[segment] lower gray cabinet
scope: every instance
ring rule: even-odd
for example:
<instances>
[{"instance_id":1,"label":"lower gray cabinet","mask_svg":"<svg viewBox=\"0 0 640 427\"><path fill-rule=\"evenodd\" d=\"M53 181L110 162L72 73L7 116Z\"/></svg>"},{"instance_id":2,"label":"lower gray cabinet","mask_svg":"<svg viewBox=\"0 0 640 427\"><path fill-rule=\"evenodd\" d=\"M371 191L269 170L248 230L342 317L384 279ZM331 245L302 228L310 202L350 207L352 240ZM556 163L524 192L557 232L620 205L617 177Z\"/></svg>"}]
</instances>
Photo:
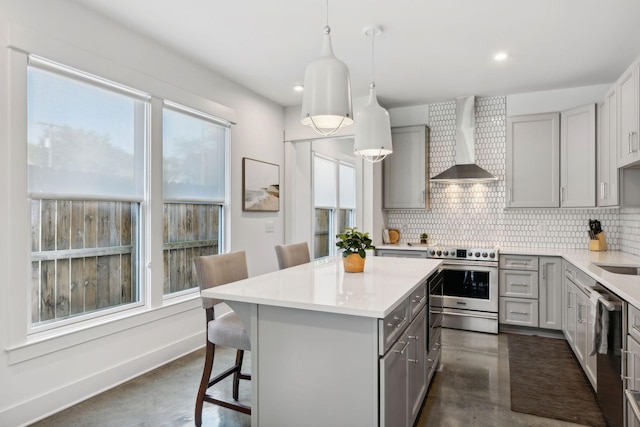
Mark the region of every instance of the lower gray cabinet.
<instances>
[{"instance_id":1,"label":"lower gray cabinet","mask_svg":"<svg viewBox=\"0 0 640 427\"><path fill-rule=\"evenodd\" d=\"M428 289L425 282L425 286L419 288L410 296L392 313L383 320L381 327L385 328L384 353L379 361L380 383L379 395L380 403L380 427L411 427L416 420L427 392L429 367L428 358L429 347L428 338L428 317L429 313L428 294Z\"/></svg>"},{"instance_id":2,"label":"lower gray cabinet","mask_svg":"<svg viewBox=\"0 0 640 427\"><path fill-rule=\"evenodd\" d=\"M499 322L503 324L561 330L562 326L562 258L554 257L523 255L500 255L499 290Z\"/></svg>"},{"instance_id":3,"label":"lower gray cabinet","mask_svg":"<svg viewBox=\"0 0 640 427\"><path fill-rule=\"evenodd\" d=\"M547 329L562 330L562 259L559 257L539 257L539 327Z\"/></svg>"},{"instance_id":4,"label":"lower gray cabinet","mask_svg":"<svg viewBox=\"0 0 640 427\"><path fill-rule=\"evenodd\" d=\"M427 309L425 306L409 327L407 337L409 344L407 349L408 353L407 363L408 385L408 406L409 426L413 425L418 415L427 390L427 368L426 364L427 350L427 344L426 339L427 335L426 316Z\"/></svg>"}]
</instances>

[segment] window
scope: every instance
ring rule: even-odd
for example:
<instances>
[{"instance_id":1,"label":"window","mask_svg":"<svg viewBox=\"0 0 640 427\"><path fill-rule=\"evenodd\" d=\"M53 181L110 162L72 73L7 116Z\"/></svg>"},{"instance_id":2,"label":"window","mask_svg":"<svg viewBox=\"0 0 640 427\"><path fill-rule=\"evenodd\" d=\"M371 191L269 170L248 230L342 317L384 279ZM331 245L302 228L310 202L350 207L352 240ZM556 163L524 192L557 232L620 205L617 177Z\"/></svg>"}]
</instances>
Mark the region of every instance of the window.
<instances>
[{"instance_id":1,"label":"window","mask_svg":"<svg viewBox=\"0 0 640 427\"><path fill-rule=\"evenodd\" d=\"M141 301L139 268L141 241L140 209L144 199L144 166L149 104L147 95L35 57L30 57L27 72L27 117L28 193L31 205L31 326L39 326Z\"/></svg>"},{"instance_id":2,"label":"window","mask_svg":"<svg viewBox=\"0 0 640 427\"><path fill-rule=\"evenodd\" d=\"M334 159L325 158L315 154L313 158L314 194L315 213L314 242L314 257L319 258L335 254L335 235L349 227L353 227L355 222L355 199L356 177L355 168L351 165L346 164Z\"/></svg>"},{"instance_id":3,"label":"window","mask_svg":"<svg viewBox=\"0 0 640 427\"><path fill-rule=\"evenodd\" d=\"M222 229L221 225L225 190L225 157L229 126L219 123L216 119L174 104L166 103L163 113L163 161L164 223L163 230L164 294L171 294L196 287L197 285L192 269L194 257L219 253Z\"/></svg>"}]
</instances>

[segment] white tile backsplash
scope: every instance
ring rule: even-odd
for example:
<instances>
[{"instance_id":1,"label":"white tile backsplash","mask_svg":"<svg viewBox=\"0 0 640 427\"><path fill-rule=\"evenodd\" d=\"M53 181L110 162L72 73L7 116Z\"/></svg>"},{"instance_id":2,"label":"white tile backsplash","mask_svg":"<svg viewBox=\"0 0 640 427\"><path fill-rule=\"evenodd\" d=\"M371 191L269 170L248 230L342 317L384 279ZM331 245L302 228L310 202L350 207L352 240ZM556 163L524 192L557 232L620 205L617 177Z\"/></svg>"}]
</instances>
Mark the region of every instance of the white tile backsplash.
<instances>
[{"instance_id":1,"label":"white tile backsplash","mask_svg":"<svg viewBox=\"0 0 640 427\"><path fill-rule=\"evenodd\" d=\"M431 242L450 245L494 246L564 248L588 248L588 219L600 219L611 250L619 250L640 255L640 208L536 209L505 209L506 97L476 98L476 163L496 176L498 180L494 182L471 184L430 184L431 196L431 210L393 210L388 212L388 227L401 229L401 242L415 242L419 240L419 235L424 232L429 234ZM430 163L429 176L433 176L452 166L455 160L455 101L429 105L430 146Z\"/></svg>"}]
</instances>

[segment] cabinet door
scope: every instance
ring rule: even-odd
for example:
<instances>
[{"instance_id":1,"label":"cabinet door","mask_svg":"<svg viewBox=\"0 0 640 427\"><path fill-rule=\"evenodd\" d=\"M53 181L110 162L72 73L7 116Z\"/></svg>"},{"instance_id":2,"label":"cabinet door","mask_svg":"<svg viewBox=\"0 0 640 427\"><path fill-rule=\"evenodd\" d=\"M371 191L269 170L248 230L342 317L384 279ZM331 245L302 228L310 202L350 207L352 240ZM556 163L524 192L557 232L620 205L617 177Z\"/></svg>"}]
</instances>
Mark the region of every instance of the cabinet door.
<instances>
[{"instance_id":1,"label":"cabinet door","mask_svg":"<svg viewBox=\"0 0 640 427\"><path fill-rule=\"evenodd\" d=\"M627 347L626 366L626 370L623 374L626 380L626 389L636 391L640 390L640 345L632 336L627 336Z\"/></svg>"},{"instance_id":2,"label":"cabinet door","mask_svg":"<svg viewBox=\"0 0 640 427\"><path fill-rule=\"evenodd\" d=\"M603 100L598 104L597 114L598 128L597 151L597 206L614 206L618 205L618 189L619 177L617 163L617 137L616 92L614 86L605 96Z\"/></svg>"},{"instance_id":3,"label":"cabinet door","mask_svg":"<svg viewBox=\"0 0 640 427\"><path fill-rule=\"evenodd\" d=\"M561 136L560 140L561 154L561 177L560 200L562 207L594 207L596 200L595 194L596 172L595 104L588 105L565 111L561 113Z\"/></svg>"},{"instance_id":4,"label":"cabinet door","mask_svg":"<svg viewBox=\"0 0 640 427\"><path fill-rule=\"evenodd\" d=\"M559 113L507 117L506 171L506 207L559 207L559 172L560 168L559 157L560 153L559 138Z\"/></svg>"},{"instance_id":5,"label":"cabinet door","mask_svg":"<svg viewBox=\"0 0 640 427\"><path fill-rule=\"evenodd\" d=\"M562 267L561 258L553 257L539 257L539 328L562 330L562 301L563 297L562 292Z\"/></svg>"},{"instance_id":6,"label":"cabinet door","mask_svg":"<svg viewBox=\"0 0 640 427\"><path fill-rule=\"evenodd\" d=\"M408 348L407 368L408 380L408 426L413 425L422 405L427 389L427 371L426 360L428 343L426 341L427 332L426 315L427 311L425 306L420 312L410 326L407 333L408 340L410 344Z\"/></svg>"},{"instance_id":7,"label":"cabinet door","mask_svg":"<svg viewBox=\"0 0 640 427\"><path fill-rule=\"evenodd\" d=\"M396 342L385 356L380 359L380 421L381 427L386 427L407 426L407 349L409 344L405 336Z\"/></svg>"},{"instance_id":8,"label":"cabinet door","mask_svg":"<svg viewBox=\"0 0 640 427\"><path fill-rule=\"evenodd\" d=\"M617 112L619 120L619 130L617 138L618 146L618 167L622 167L631 164L640 160L640 155L638 135L639 120L638 113L639 84L638 81L638 64L633 64L621 77L618 81L616 87L617 107Z\"/></svg>"},{"instance_id":9,"label":"cabinet door","mask_svg":"<svg viewBox=\"0 0 640 427\"><path fill-rule=\"evenodd\" d=\"M392 135L393 153L383 160L383 209L406 209L417 208L424 209L428 207L428 189L427 176L428 154L427 143L428 129L424 126L415 126L411 127L392 128Z\"/></svg>"},{"instance_id":10,"label":"cabinet door","mask_svg":"<svg viewBox=\"0 0 640 427\"><path fill-rule=\"evenodd\" d=\"M563 275L563 290L564 288L563 297L563 331L568 343L572 348L575 346L576 334L577 314L576 291L575 285L567 278Z\"/></svg>"},{"instance_id":11,"label":"cabinet door","mask_svg":"<svg viewBox=\"0 0 640 427\"><path fill-rule=\"evenodd\" d=\"M576 313L577 317L574 351L577 357L580 362L584 361L587 350L587 326L586 313L587 313L584 294L581 291L574 287L576 296Z\"/></svg>"}]
</instances>

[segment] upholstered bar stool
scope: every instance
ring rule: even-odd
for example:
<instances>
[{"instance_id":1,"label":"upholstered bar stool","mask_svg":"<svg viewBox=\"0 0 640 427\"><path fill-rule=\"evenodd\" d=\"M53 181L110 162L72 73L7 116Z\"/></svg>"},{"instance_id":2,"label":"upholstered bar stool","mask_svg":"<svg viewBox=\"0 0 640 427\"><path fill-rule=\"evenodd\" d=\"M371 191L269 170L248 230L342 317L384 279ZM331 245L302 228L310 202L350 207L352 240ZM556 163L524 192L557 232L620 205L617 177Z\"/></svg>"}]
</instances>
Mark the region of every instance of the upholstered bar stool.
<instances>
[{"instance_id":1,"label":"upholstered bar stool","mask_svg":"<svg viewBox=\"0 0 640 427\"><path fill-rule=\"evenodd\" d=\"M252 413L251 408L238 402L239 380L251 380L251 375L241 373L244 351L251 351L248 333L238 315L233 310L217 317L215 313L215 307L221 300L202 297L202 302L206 315L207 331L206 354L204 368L196 400L195 415L195 425L201 427L203 403L207 402L248 414ZM247 278L248 276L245 251L198 257L193 260L198 283L201 290ZM235 364L215 377L211 378L216 345L237 349ZM235 402L231 402L218 399L207 393L208 389L230 375L233 375L233 386L232 395Z\"/></svg>"},{"instance_id":2,"label":"upholstered bar stool","mask_svg":"<svg viewBox=\"0 0 640 427\"><path fill-rule=\"evenodd\" d=\"M307 242L303 242L299 243L295 243L286 245L276 245L275 250L279 266L279 269L283 269L306 263L310 262L310 256Z\"/></svg>"}]
</instances>

